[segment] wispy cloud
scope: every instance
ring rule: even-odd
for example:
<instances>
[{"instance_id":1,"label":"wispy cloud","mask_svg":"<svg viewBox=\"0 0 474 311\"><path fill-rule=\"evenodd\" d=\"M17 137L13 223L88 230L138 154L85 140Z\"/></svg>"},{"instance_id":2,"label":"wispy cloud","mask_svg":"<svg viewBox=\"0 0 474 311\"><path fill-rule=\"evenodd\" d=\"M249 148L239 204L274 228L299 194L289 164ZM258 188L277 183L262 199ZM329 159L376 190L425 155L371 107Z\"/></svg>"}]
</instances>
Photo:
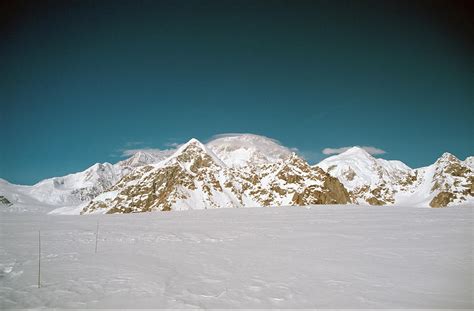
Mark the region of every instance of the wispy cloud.
<instances>
[{"instance_id":1,"label":"wispy cloud","mask_svg":"<svg viewBox=\"0 0 474 311\"><path fill-rule=\"evenodd\" d=\"M220 134L217 134L212 136L207 142L209 142L216 139L228 137L233 137L245 135L256 136L264 137L264 138L274 142L280 145L282 145L281 142L276 139L270 138L266 136L248 133L224 133Z\"/></svg>"},{"instance_id":2,"label":"wispy cloud","mask_svg":"<svg viewBox=\"0 0 474 311\"><path fill-rule=\"evenodd\" d=\"M339 154L344 152L353 147L351 146L347 146L349 147L333 148L323 148L322 153L326 155ZM377 155L384 154L387 152L383 150L372 146L358 146L361 148L368 152L368 153L372 155Z\"/></svg>"}]
</instances>

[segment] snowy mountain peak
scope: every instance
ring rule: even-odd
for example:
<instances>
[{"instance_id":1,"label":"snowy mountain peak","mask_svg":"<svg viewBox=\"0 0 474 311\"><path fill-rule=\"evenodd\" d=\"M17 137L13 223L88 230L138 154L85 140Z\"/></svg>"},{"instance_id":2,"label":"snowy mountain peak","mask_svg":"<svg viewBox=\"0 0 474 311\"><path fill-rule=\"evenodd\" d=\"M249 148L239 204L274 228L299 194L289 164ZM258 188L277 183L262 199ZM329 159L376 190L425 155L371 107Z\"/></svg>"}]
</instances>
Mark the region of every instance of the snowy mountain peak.
<instances>
[{"instance_id":1,"label":"snowy mountain peak","mask_svg":"<svg viewBox=\"0 0 474 311\"><path fill-rule=\"evenodd\" d=\"M460 161L457 157L452 154L448 152L444 152L441 157L437 159L436 163L449 162L460 162Z\"/></svg>"},{"instance_id":2,"label":"snowy mountain peak","mask_svg":"<svg viewBox=\"0 0 474 311\"><path fill-rule=\"evenodd\" d=\"M394 195L401 189L402 185L408 184L412 179L412 170L400 161L391 161L375 158L362 148L358 147L353 147L342 153L326 158L317 165L334 177L338 178L360 203L375 205L381 205L395 202Z\"/></svg>"},{"instance_id":3,"label":"snowy mountain peak","mask_svg":"<svg viewBox=\"0 0 474 311\"><path fill-rule=\"evenodd\" d=\"M204 145L197 139L195 138L191 138L188 142L183 145L183 146L190 145L196 145L203 149L205 149Z\"/></svg>"},{"instance_id":4,"label":"snowy mountain peak","mask_svg":"<svg viewBox=\"0 0 474 311\"><path fill-rule=\"evenodd\" d=\"M165 159L171 155L175 150L150 150L149 152L145 151L139 151L134 154L129 158L118 162L114 165L119 169L126 169L126 172L130 172L134 168L150 164L157 163Z\"/></svg>"},{"instance_id":5,"label":"snowy mountain peak","mask_svg":"<svg viewBox=\"0 0 474 311\"><path fill-rule=\"evenodd\" d=\"M198 140L193 138L186 143L179 147L174 154L164 161L165 164L168 164L177 161L183 164L187 163L188 164L192 163L196 164L197 159L201 165L209 165L214 164L218 166L225 167L226 165L208 148Z\"/></svg>"},{"instance_id":6,"label":"snowy mountain peak","mask_svg":"<svg viewBox=\"0 0 474 311\"><path fill-rule=\"evenodd\" d=\"M152 155L147 153L143 151L140 151L136 153L128 160L131 160L131 163L136 164L147 164L154 160L155 159Z\"/></svg>"},{"instance_id":7,"label":"snowy mountain peak","mask_svg":"<svg viewBox=\"0 0 474 311\"><path fill-rule=\"evenodd\" d=\"M241 167L279 162L289 157L292 153L291 149L284 147L276 140L263 136L251 134L228 134L224 135L221 135L207 143L207 147L213 151L228 167Z\"/></svg>"},{"instance_id":8,"label":"snowy mountain peak","mask_svg":"<svg viewBox=\"0 0 474 311\"><path fill-rule=\"evenodd\" d=\"M368 157L372 157L366 150L358 146L354 146L342 153L340 154L343 155L347 155L345 156L352 155L356 155Z\"/></svg>"},{"instance_id":9,"label":"snowy mountain peak","mask_svg":"<svg viewBox=\"0 0 474 311\"><path fill-rule=\"evenodd\" d=\"M294 152L282 163L285 163L287 165L292 165L300 167L310 167L308 163L302 158L295 153Z\"/></svg>"}]
</instances>

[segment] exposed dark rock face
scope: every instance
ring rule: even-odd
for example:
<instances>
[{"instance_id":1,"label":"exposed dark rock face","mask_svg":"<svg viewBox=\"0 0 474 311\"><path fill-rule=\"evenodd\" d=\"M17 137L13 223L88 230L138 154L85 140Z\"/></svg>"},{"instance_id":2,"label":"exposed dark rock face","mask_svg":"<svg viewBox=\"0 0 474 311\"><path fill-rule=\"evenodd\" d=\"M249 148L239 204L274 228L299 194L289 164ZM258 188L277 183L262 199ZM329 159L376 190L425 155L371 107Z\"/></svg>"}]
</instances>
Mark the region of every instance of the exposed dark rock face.
<instances>
[{"instance_id":1,"label":"exposed dark rock face","mask_svg":"<svg viewBox=\"0 0 474 311\"><path fill-rule=\"evenodd\" d=\"M4 205L9 206L14 205L4 196L0 195L0 205Z\"/></svg>"},{"instance_id":2,"label":"exposed dark rock face","mask_svg":"<svg viewBox=\"0 0 474 311\"><path fill-rule=\"evenodd\" d=\"M455 196L453 193L449 192L440 192L437 196L436 195L430 203L430 206L434 208L445 207L451 202L452 202L455 197Z\"/></svg>"}]
</instances>

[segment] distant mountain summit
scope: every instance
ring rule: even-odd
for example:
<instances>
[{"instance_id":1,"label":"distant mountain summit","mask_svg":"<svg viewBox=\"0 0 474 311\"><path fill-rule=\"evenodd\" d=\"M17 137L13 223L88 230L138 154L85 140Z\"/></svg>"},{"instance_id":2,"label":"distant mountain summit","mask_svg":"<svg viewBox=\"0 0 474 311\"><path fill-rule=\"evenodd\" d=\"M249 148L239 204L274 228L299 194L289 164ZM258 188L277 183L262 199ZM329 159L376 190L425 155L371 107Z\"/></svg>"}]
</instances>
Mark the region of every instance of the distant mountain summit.
<instances>
[{"instance_id":1,"label":"distant mountain summit","mask_svg":"<svg viewBox=\"0 0 474 311\"><path fill-rule=\"evenodd\" d=\"M395 205L439 207L463 204L474 204L474 156L462 161L446 152L432 165L414 170L400 162L375 158L360 147L353 147L342 153L327 158L312 167L303 159L277 141L266 137L250 134L232 134L219 137L205 144L194 138L174 150L156 151L139 151L129 158L115 164L97 163L84 171L64 176L46 179L32 186L15 185L0 179L0 205L2 209L31 210L33 206L39 210L50 210L56 208L54 214L122 213L195 209L228 208L327 204Z\"/></svg>"},{"instance_id":2,"label":"distant mountain summit","mask_svg":"<svg viewBox=\"0 0 474 311\"><path fill-rule=\"evenodd\" d=\"M229 134L218 138L217 138L207 143L207 147L211 150L229 167L242 167L250 165L256 165L279 162L291 156L292 152L290 149L283 146L275 140L262 136L251 134Z\"/></svg>"},{"instance_id":3,"label":"distant mountain summit","mask_svg":"<svg viewBox=\"0 0 474 311\"><path fill-rule=\"evenodd\" d=\"M413 170L400 161L391 161L375 158L363 149L359 147L354 147L342 153L328 158L320 162L317 166L328 172L331 175L339 179L352 194L355 200L360 204L381 205L391 204L395 203L395 194L405 188L410 182L413 177Z\"/></svg>"},{"instance_id":4,"label":"distant mountain summit","mask_svg":"<svg viewBox=\"0 0 474 311\"><path fill-rule=\"evenodd\" d=\"M138 151L129 158L125 160L120 161L114 166L119 170L130 171L137 167L150 164L157 163L165 159L170 156L173 152L173 150L162 150L164 151L154 152ZM127 175L124 172L123 175Z\"/></svg>"}]
</instances>

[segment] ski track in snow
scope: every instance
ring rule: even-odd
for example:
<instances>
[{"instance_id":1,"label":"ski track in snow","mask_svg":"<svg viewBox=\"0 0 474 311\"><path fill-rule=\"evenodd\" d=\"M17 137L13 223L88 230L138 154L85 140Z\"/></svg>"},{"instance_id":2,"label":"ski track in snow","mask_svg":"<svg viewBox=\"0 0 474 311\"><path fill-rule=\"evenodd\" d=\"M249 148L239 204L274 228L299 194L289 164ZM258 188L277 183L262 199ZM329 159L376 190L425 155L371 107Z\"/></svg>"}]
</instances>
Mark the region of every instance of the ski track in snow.
<instances>
[{"instance_id":1,"label":"ski track in snow","mask_svg":"<svg viewBox=\"0 0 474 311\"><path fill-rule=\"evenodd\" d=\"M436 209L380 207L319 206L310 208L263 208L229 209L124 215L64 216L0 213L0 308L221 308L473 308L473 208ZM42 287L37 289L37 246L39 228L42 235ZM96 223L100 222L98 253L94 253Z\"/></svg>"}]
</instances>

